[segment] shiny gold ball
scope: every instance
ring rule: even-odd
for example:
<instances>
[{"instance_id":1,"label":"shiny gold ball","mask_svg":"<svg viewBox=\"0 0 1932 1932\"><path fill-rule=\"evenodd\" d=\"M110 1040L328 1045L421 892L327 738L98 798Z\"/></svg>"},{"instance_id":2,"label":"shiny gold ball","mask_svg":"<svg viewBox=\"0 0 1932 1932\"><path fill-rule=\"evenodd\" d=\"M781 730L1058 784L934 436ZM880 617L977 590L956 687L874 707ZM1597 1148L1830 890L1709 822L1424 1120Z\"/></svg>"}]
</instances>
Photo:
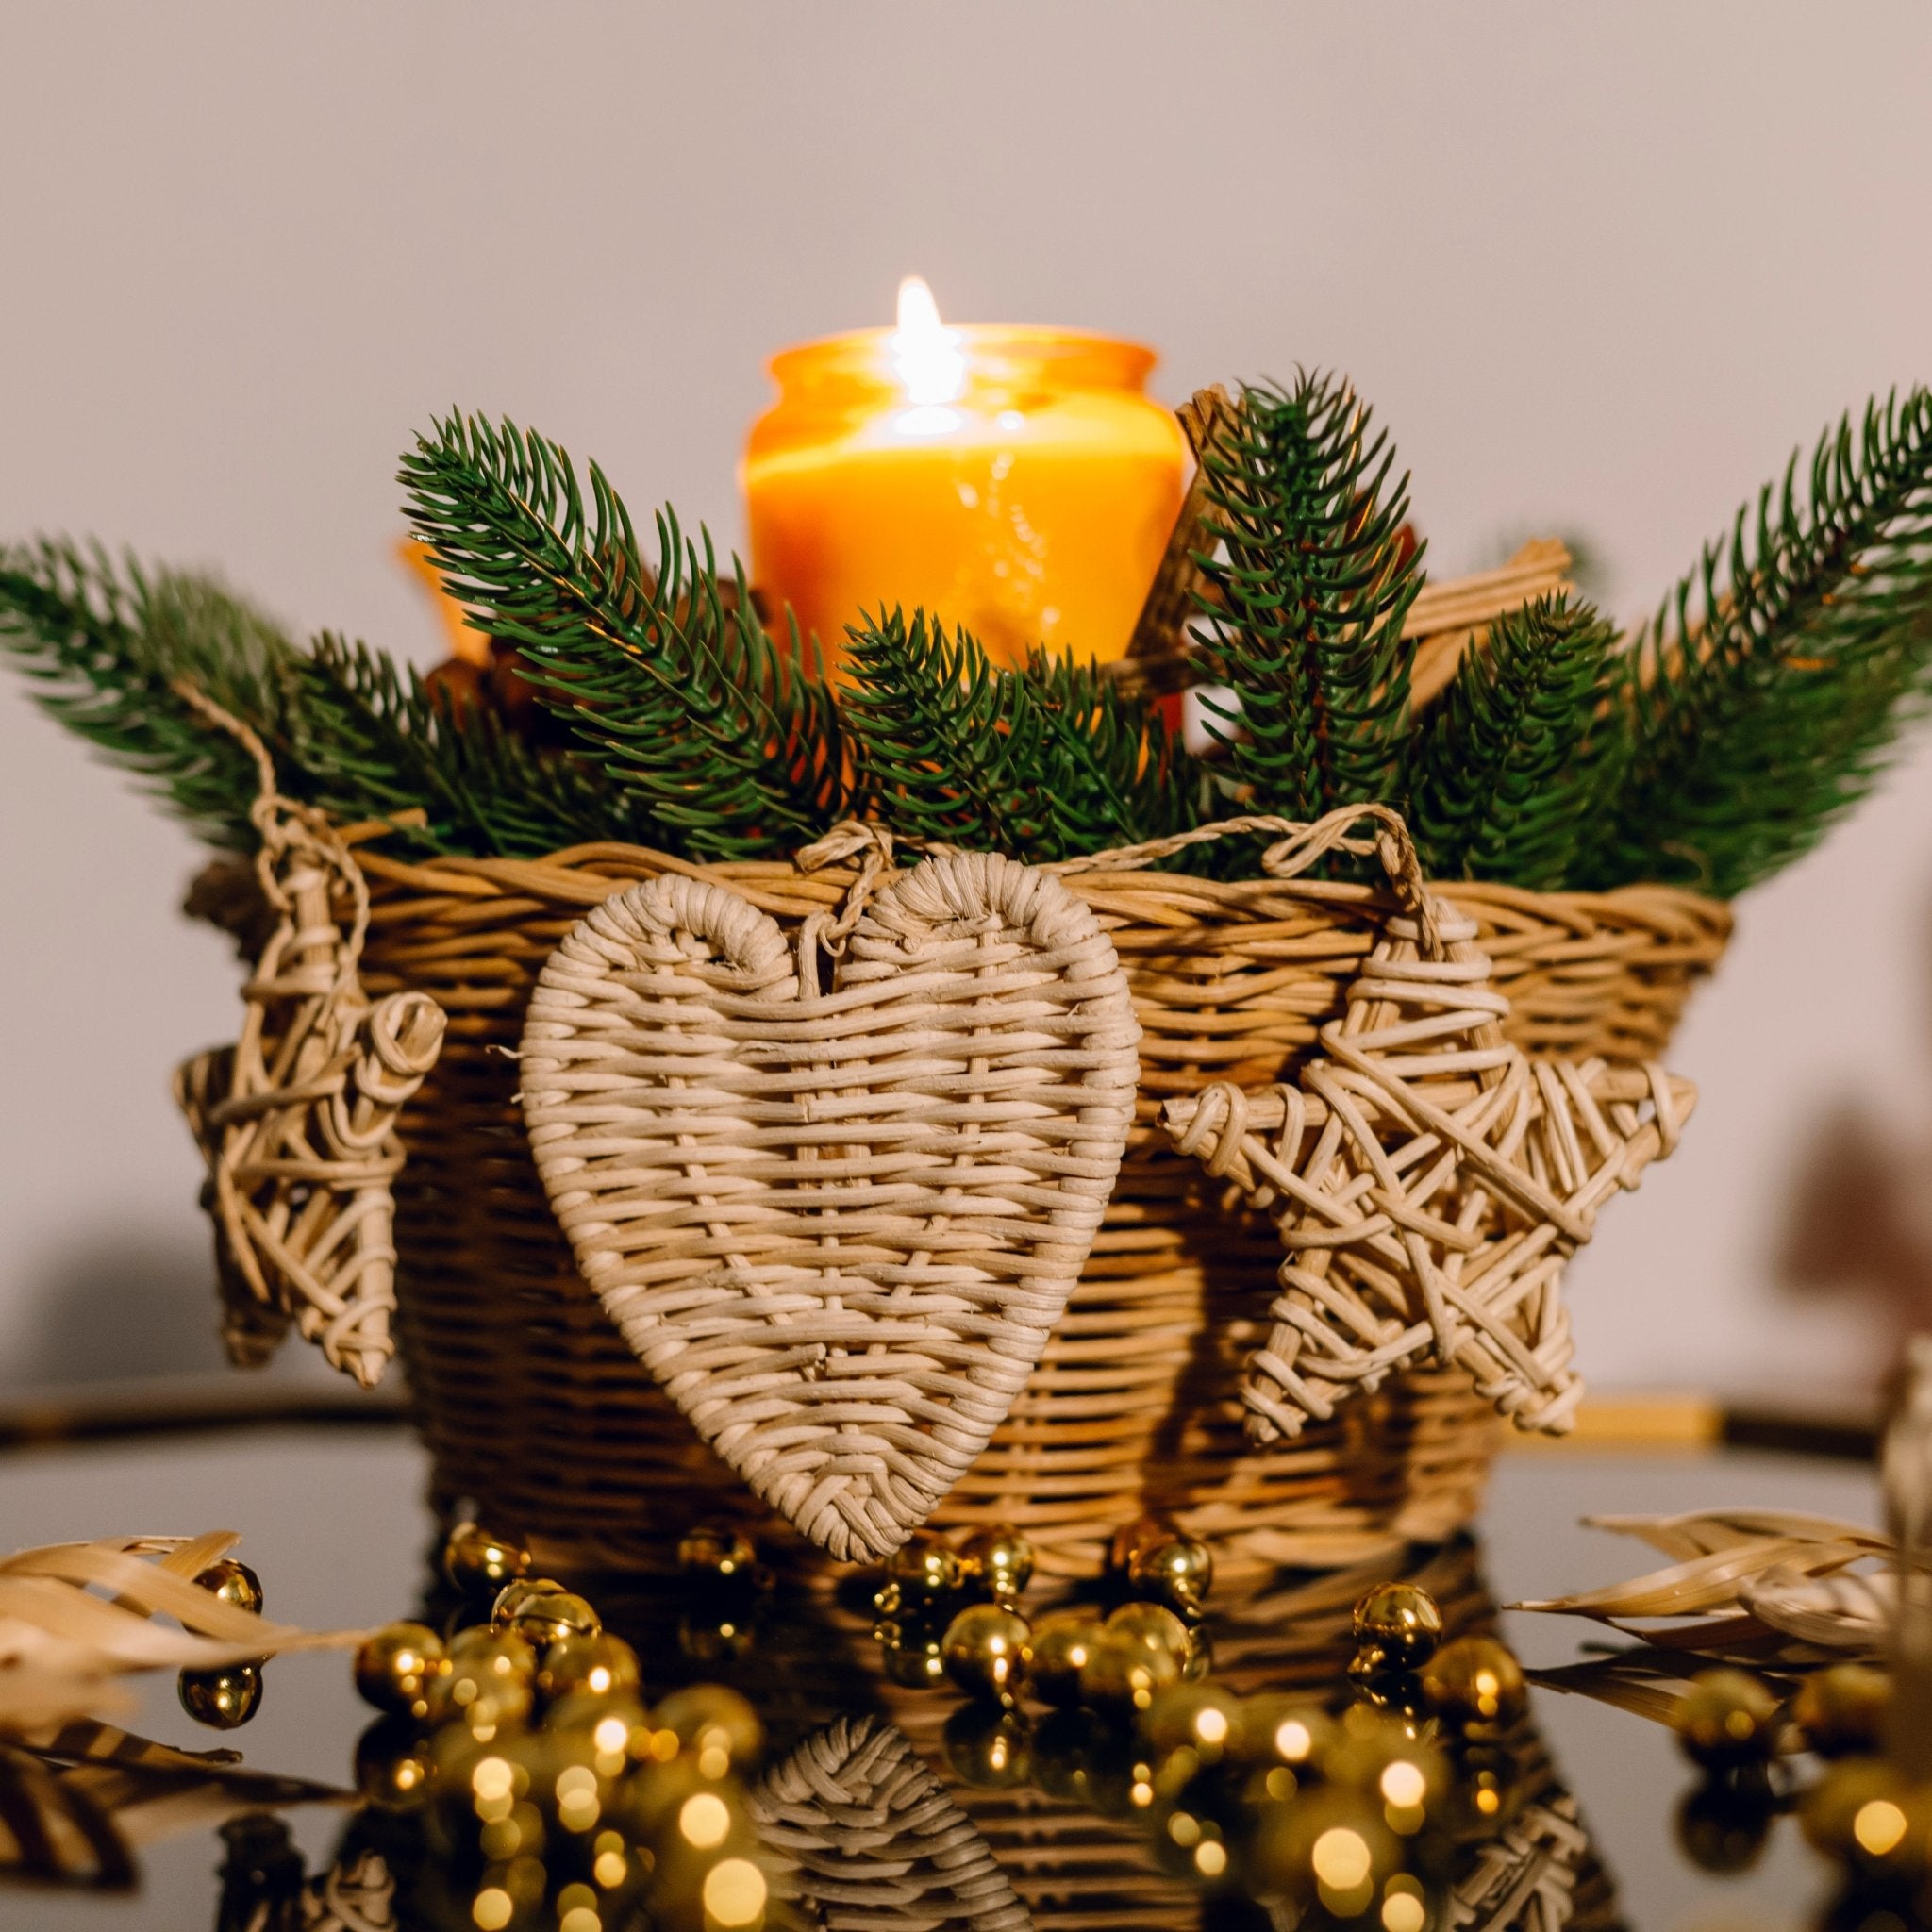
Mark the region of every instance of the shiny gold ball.
<instances>
[{"instance_id":1,"label":"shiny gold ball","mask_svg":"<svg viewBox=\"0 0 1932 1932\"><path fill-rule=\"evenodd\" d=\"M428 1795L429 1757L424 1734L413 1722L400 1716L380 1717L360 1735L355 1749L354 1764L357 1787L366 1801L385 1810L408 1810L421 1804Z\"/></svg>"},{"instance_id":2,"label":"shiny gold ball","mask_svg":"<svg viewBox=\"0 0 1932 1932\"><path fill-rule=\"evenodd\" d=\"M1024 1592L1035 1569L1035 1552L1029 1541L1010 1524L991 1524L974 1530L961 1541L958 1553L963 1581L982 1587L998 1602L1010 1602Z\"/></svg>"},{"instance_id":3,"label":"shiny gold ball","mask_svg":"<svg viewBox=\"0 0 1932 1932\"><path fill-rule=\"evenodd\" d=\"M1404 1670L1417 1670L1435 1654L1442 1634L1442 1618L1434 1598L1417 1585L1401 1582L1386 1582L1372 1587L1357 1602L1352 1624L1359 1656L1374 1655L1381 1666Z\"/></svg>"},{"instance_id":4,"label":"shiny gold ball","mask_svg":"<svg viewBox=\"0 0 1932 1932\"><path fill-rule=\"evenodd\" d=\"M1126 1571L1129 1586L1136 1593L1158 1601L1190 1620L1203 1614L1214 1574L1211 1554L1206 1544L1191 1537L1176 1536L1134 1550Z\"/></svg>"},{"instance_id":5,"label":"shiny gold ball","mask_svg":"<svg viewBox=\"0 0 1932 1932\"><path fill-rule=\"evenodd\" d=\"M918 1529L886 1559L887 1587L897 1585L897 1608L903 1608L957 1591L964 1578L958 1555L942 1535L930 1529Z\"/></svg>"},{"instance_id":6,"label":"shiny gold ball","mask_svg":"<svg viewBox=\"0 0 1932 1932\"><path fill-rule=\"evenodd\" d=\"M474 1521L456 1524L446 1539L442 1557L443 1572L451 1586L467 1596L500 1591L505 1584L528 1573L531 1565L530 1552L521 1545L494 1535Z\"/></svg>"},{"instance_id":7,"label":"shiny gold ball","mask_svg":"<svg viewBox=\"0 0 1932 1932\"><path fill-rule=\"evenodd\" d=\"M523 1576L513 1579L505 1585L492 1601L490 1620L491 1626L500 1628L512 1625L525 1604L534 1596L567 1593L565 1585L553 1578L538 1576Z\"/></svg>"},{"instance_id":8,"label":"shiny gold ball","mask_svg":"<svg viewBox=\"0 0 1932 1932\"><path fill-rule=\"evenodd\" d=\"M223 1557L199 1573L194 1579L196 1584L235 1607L259 1615L263 1611L264 1592L257 1573L246 1564L233 1557Z\"/></svg>"},{"instance_id":9,"label":"shiny gold ball","mask_svg":"<svg viewBox=\"0 0 1932 1932\"><path fill-rule=\"evenodd\" d=\"M1860 1872L1895 1880L1914 1880L1924 1872L1932 1843L1932 1790L1908 1782L1888 1759L1855 1757L1833 1764L1799 1801L1799 1822L1806 1838L1821 1852Z\"/></svg>"},{"instance_id":10,"label":"shiny gold ball","mask_svg":"<svg viewBox=\"0 0 1932 1932\"><path fill-rule=\"evenodd\" d=\"M874 1634L880 1643L880 1665L889 1681L908 1689L927 1689L941 1683L946 1675L942 1655L943 1634L919 1624L902 1624L889 1619L878 1624Z\"/></svg>"},{"instance_id":11,"label":"shiny gold ball","mask_svg":"<svg viewBox=\"0 0 1932 1932\"><path fill-rule=\"evenodd\" d=\"M1676 1706L1672 1719L1684 1753L1702 1766L1720 1769L1767 1757L1774 1748L1779 1703L1761 1679L1737 1669L1717 1669L1700 1673Z\"/></svg>"},{"instance_id":12,"label":"shiny gold ball","mask_svg":"<svg viewBox=\"0 0 1932 1932\"><path fill-rule=\"evenodd\" d=\"M1031 1756L1031 1778L1041 1793L1069 1802L1087 1803L1091 1799L1089 1768L1097 1751L1100 1726L1091 1712L1075 1708L1059 1708L1049 1713L1033 1733Z\"/></svg>"},{"instance_id":13,"label":"shiny gold ball","mask_svg":"<svg viewBox=\"0 0 1932 1932\"><path fill-rule=\"evenodd\" d=\"M184 1711L198 1723L217 1730L230 1730L244 1724L257 1714L264 1692L261 1669L254 1664L244 1663L206 1671L184 1671L179 1674L178 1697Z\"/></svg>"},{"instance_id":14,"label":"shiny gold ball","mask_svg":"<svg viewBox=\"0 0 1932 1932\"><path fill-rule=\"evenodd\" d=\"M571 1634L554 1642L543 1652L537 1676L537 1689L547 1702L581 1690L600 1694L636 1690L641 1682L639 1661L633 1647L622 1639L602 1631L589 1634Z\"/></svg>"},{"instance_id":15,"label":"shiny gold ball","mask_svg":"<svg viewBox=\"0 0 1932 1932\"><path fill-rule=\"evenodd\" d=\"M1803 1681L1790 1710L1808 1748L1825 1757L1878 1753L1884 1746L1884 1733L1891 1704L1891 1678L1887 1672L1861 1664L1840 1664L1818 1671Z\"/></svg>"},{"instance_id":16,"label":"shiny gold ball","mask_svg":"<svg viewBox=\"0 0 1932 1932\"><path fill-rule=\"evenodd\" d=\"M723 1777L729 1771L744 1772L755 1764L763 1746L763 1726L753 1707L741 1695L723 1686L703 1684L684 1687L670 1693L657 1705L652 1714L655 1726L676 1736L682 1753L691 1753L701 1775L709 1778Z\"/></svg>"},{"instance_id":17,"label":"shiny gold ball","mask_svg":"<svg viewBox=\"0 0 1932 1932\"><path fill-rule=\"evenodd\" d=\"M1148 1744L1159 1756L1190 1751L1200 1765L1213 1765L1225 1757L1239 1757L1246 1745L1246 1716L1241 1700L1220 1685L1184 1682L1160 1691L1149 1706L1143 1723Z\"/></svg>"},{"instance_id":18,"label":"shiny gold ball","mask_svg":"<svg viewBox=\"0 0 1932 1932\"><path fill-rule=\"evenodd\" d=\"M970 1696L1007 1702L1020 1694L1031 1631L1025 1619L999 1603L982 1603L967 1607L950 1621L942 1639L941 1657L947 1676Z\"/></svg>"},{"instance_id":19,"label":"shiny gold ball","mask_svg":"<svg viewBox=\"0 0 1932 1932\"><path fill-rule=\"evenodd\" d=\"M1170 1519L1151 1514L1144 1514L1118 1527L1110 1540L1107 1567L1115 1576L1125 1577L1137 1554L1175 1539L1180 1532Z\"/></svg>"},{"instance_id":20,"label":"shiny gold ball","mask_svg":"<svg viewBox=\"0 0 1932 1932\"><path fill-rule=\"evenodd\" d=\"M1430 1709L1449 1726L1465 1730L1474 1727L1502 1731L1520 1720L1528 1710L1528 1693L1521 1666L1504 1644L1491 1637L1471 1636L1457 1639L1441 1647L1421 1673L1423 1692Z\"/></svg>"},{"instance_id":21,"label":"shiny gold ball","mask_svg":"<svg viewBox=\"0 0 1932 1932\"><path fill-rule=\"evenodd\" d=\"M1342 1715L1338 1735L1324 1754L1322 1770L1330 1786L1359 1790L1379 1806L1383 1822L1400 1837L1413 1836L1440 1810L1450 1783L1450 1768L1442 1751L1430 1738L1410 1736L1403 1724L1359 1705Z\"/></svg>"},{"instance_id":22,"label":"shiny gold ball","mask_svg":"<svg viewBox=\"0 0 1932 1932\"><path fill-rule=\"evenodd\" d=\"M677 1560L681 1570L691 1576L722 1580L750 1576L756 1568L756 1552L748 1538L725 1526L707 1524L694 1527L681 1538L677 1547Z\"/></svg>"},{"instance_id":23,"label":"shiny gold ball","mask_svg":"<svg viewBox=\"0 0 1932 1932\"><path fill-rule=\"evenodd\" d=\"M1024 1720L1013 1710L979 1701L961 1706L950 1715L943 1731L943 1748L949 1766L965 1784L978 1789L1000 1790L1027 1785L1031 1774L1031 1740Z\"/></svg>"},{"instance_id":24,"label":"shiny gold ball","mask_svg":"<svg viewBox=\"0 0 1932 1932\"><path fill-rule=\"evenodd\" d=\"M459 1631L446 1644L448 1669L427 1685L428 1718L431 1723L458 1722L480 1738L492 1737L500 1728L520 1724L532 1708L537 1658L529 1644L513 1629L498 1630L483 1626Z\"/></svg>"},{"instance_id":25,"label":"shiny gold ball","mask_svg":"<svg viewBox=\"0 0 1932 1932\"><path fill-rule=\"evenodd\" d=\"M1184 1674L1195 1648L1194 1635L1181 1618L1164 1605L1147 1601L1136 1601L1120 1606L1108 1616L1103 1626L1107 1633L1170 1654Z\"/></svg>"},{"instance_id":26,"label":"shiny gold ball","mask_svg":"<svg viewBox=\"0 0 1932 1932\"><path fill-rule=\"evenodd\" d=\"M354 1660L354 1680L360 1696L378 1710L407 1719L421 1720L428 1715L430 1685L450 1668L444 1642L433 1630L419 1623L398 1621L369 1635L358 1648Z\"/></svg>"},{"instance_id":27,"label":"shiny gold ball","mask_svg":"<svg viewBox=\"0 0 1932 1932\"><path fill-rule=\"evenodd\" d=\"M1263 1767L1282 1765L1302 1773L1321 1763L1340 1735L1333 1720L1324 1709L1290 1692L1261 1694L1244 1701L1241 1753L1245 1761Z\"/></svg>"},{"instance_id":28,"label":"shiny gold ball","mask_svg":"<svg viewBox=\"0 0 1932 1932\"><path fill-rule=\"evenodd\" d=\"M755 1627L740 1613L727 1613L711 1610L691 1610L681 1614L677 1628L677 1641L680 1653L694 1661L708 1665L740 1661L754 1650Z\"/></svg>"},{"instance_id":29,"label":"shiny gold ball","mask_svg":"<svg viewBox=\"0 0 1932 1932\"><path fill-rule=\"evenodd\" d=\"M1766 1846L1777 1804L1760 1767L1747 1767L1741 1777L1711 1774L1687 1793L1676 1811L1675 1835L1680 1849L1696 1868L1720 1875L1737 1874L1755 1866Z\"/></svg>"},{"instance_id":30,"label":"shiny gold ball","mask_svg":"<svg viewBox=\"0 0 1932 1932\"><path fill-rule=\"evenodd\" d=\"M1255 1874L1265 1889L1302 1902L1317 1902L1337 1919L1363 1917L1401 1862L1400 1841L1387 1824L1373 1794L1344 1788L1317 1787L1284 1806L1267 1807L1257 1829L1251 1855Z\"/></svg>"},{"instance_id":31,"label":"shiny gold ball","mask_svg":"<svg viewBox=\"0 0 1932 1932\"><path fill-rule=\"evenodd\" d=\"M602 1630L601 1620L592 1606L581 1596L564 1590L532 1593L520 1603L509 1625L540 1653L566 1637L597 1634Z\"/></svg>"},{"instance_id":32,"label":"shiny gold ball","mask_svg":"<svg viewBox=\"0 0 1932 1932\"><path fill-rule=\"evenodd\" d=\"M1149 1710L1157 1695L1180 1682L1180 1665L1170 1652L1150 1648L1124 1636L1104 1631L1091 1648L1079 1674L1080 1702L1098 1711L1129 1715Z\"/></svg>"},{"instance_id":33,"label":"shiny gold ball","mask_svg":"<svg viewBox=\"0 0 1932 1932\"><path fill-rule=\"evenodd\" d=\"M1024 1659L1024 1674L1029 1694L1048 1704L1070 1709L1080 1703L1080 1674L1091 1653L1103 1639L1101 1623L1086 1610L1068 1608L1050 1613L1033 1624Z\"/></svg>"}]
</instances>

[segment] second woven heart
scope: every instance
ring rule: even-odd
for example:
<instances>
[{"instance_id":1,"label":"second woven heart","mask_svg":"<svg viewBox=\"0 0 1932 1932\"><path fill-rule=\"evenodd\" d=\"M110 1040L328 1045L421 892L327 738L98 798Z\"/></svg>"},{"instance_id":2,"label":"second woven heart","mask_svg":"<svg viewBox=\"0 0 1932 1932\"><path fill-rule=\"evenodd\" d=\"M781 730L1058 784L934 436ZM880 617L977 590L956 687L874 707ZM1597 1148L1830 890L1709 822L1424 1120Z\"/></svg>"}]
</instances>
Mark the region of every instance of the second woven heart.
<instances>
[{"instance_id":1,"label":"second woven heart","mask_svg":"<svg viewBox=\"0 0 1932 1932\"><path fill-rule=\"evenodd\" d=\"M1112 1186L1133 1113L1139 1033L1121 964L1090 910L1050 875L991 854L932 858L883 891L850 931L830 989L820 987L828 922L808 919L795 941L741 895L704 879L671 875L629 887L582 920L550 958L532 999L522 1047L524 1108L539 1172L581 1270L641 1358L719 1456L810 1539L841 1558L877 1558L900 1545L978 1456L1039 1358L1084 1263Z\"/></svg>"}]
</instances>

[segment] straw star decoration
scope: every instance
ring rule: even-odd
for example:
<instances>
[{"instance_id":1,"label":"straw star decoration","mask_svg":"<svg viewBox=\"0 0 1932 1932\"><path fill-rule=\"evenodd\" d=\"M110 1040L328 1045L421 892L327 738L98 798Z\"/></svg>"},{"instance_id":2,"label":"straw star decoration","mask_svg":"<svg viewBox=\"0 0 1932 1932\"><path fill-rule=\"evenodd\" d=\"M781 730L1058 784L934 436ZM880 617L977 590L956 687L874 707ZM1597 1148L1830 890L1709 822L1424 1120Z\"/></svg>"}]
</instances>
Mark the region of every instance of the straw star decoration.
<instances>
[{"instance_id":1,"label":"straw star decoration","mask_svg":"<svg viewBox=\"0 0 1932 1932\"><path fill-rule=\"evenodd\" d=\"M1591 1238L1601 1205L1674 1148L1695 1100L1694 1088L1656 1066L1531 1060L1501 1032L1509 1003L1493 986L1472 923L1435 902L1429 921L1393 920L1349 992L1346 1013L1322 1029L1324 1055L1304 1069L1300 1083L1252 1095L1225 1084L1166 1107L1163 1122L1176 1147L1234 1182L1274 1216L1287 1255L1265 1343L1249 1359L1241 1392L1250 1438L1261 1444L1294 1436L1353 1393L1374 1390L1394 1372L1431 1363L1461 1365L1483 1394L1523 1429L1566 1430L1581 1395L1560 1282L1568 1258Z\"/></svg>"}]
</instances>

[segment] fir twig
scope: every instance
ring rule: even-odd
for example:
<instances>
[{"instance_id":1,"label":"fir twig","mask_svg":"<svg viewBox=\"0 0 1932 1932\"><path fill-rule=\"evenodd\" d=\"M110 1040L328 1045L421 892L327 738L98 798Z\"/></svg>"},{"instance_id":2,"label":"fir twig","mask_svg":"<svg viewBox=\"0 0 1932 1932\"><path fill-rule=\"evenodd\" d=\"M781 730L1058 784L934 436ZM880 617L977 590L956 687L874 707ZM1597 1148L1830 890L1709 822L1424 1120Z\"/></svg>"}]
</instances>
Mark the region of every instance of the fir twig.
<instances>
[{"instance_id":1,"label":"fir twig","mask_svg":"<svg viewBox=\"0 0 1932 1932\"><path fill-rule=\"evenodd\" d=\"M1819 440L1803 493L1796 453L1781 484L1739 511L1727 543L1713 543L1639 639L1634 661L1630 758L1604 834L1583 865L1583 882L1599 886L1643 878L1674 880L1728 898L1791 861L1870 789L1902 724L1923 705L1932 656L1932 391L1870 404L1857 433L1848 417Z\"/></svg>"},{"instance_id":2,"label":"fir twig","mask_svg":"<svg viewBox=\"0 0 1932 1932\"><path fill-rule=\"evenodd\" d=\"M1371 433L1370 415L1345 381L1304 373L1291 389L1247 386L1225 440L1206 454L1209 532L1221 554L1201 558L1211 590L1202 601L1210 622L1196 639L1235 692L1236 707L1217 707L1221 736L1255 808L1309 821L1340 804L1397 800L1407 712L1407 658L1401 642L1402 622L1422 581L1421 550L1406 538L1407 476L1391 481L1394 454L1385 432Z\"/></svg>"},{"instance_id":3,"label":"fir twig","mask_svg":"<svg viewBox=\"0 0 1932 1932\"><path fill-rule=\"evenodd\" d=\"M249 811L258 791L256 769L247 752L190 710L174 687L183 679L254 728L282 763L288 758L289 682L298 657L284 632L263 614L208 577L164 571L148 574L131 557L115 563L101 547L43 540L0 550L0 643L35 685L38 701L61 722L163 795L200 836L218 846L249 850L256 841Z\"/></svg>"},{"instance_id":4,"label":"fir twig","mask_svg":"<svg viewBox=\"0 0 1932 1932\"><path fill-rule=\"evenodd\" d=\"M656 568L645 564L627 508L595 464L589 467L590 502L562 447L511 424L455 416L436 425L401 464L410 514L449 586L480 629L520 641L548 707L570 723L621 784L633 788L675 843L702 858L739 858L789 849L822 829L843 808L841 757L836 705L793 635L791 650L779 650L762 633L740 577L735 598L722 592L710 545L687 542L668 511L658 519Z\"/></svg>"},{"instance_id":5,"label":"fir twig","mask_svg":"<svg viewBox=\"0 0 1932 1932\"><path fill-rule=\"evenodd\" d=\"M1623 747L1620 649L1615 630L1589 605L1559 596L1541 599L1498 620L1479 643L1465 652L1453 683L1421 722L1412 743L1409 778L1410 820L1425 867L1433 877L1501 881L1534 890L1557 890L1568 883L1575 856L1615 775Z\"/></svg>"}]
</instances>

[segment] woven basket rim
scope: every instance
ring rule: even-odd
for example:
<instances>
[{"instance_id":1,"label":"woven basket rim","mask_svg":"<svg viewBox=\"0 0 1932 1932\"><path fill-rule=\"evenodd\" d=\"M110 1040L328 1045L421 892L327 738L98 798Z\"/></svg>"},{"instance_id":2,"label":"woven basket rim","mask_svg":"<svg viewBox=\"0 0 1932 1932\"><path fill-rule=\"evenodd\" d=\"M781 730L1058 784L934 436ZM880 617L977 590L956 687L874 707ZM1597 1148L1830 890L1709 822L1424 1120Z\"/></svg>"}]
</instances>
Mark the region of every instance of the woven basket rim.
<instances>
[{"instance_id":1,"label":"woven basket rim","mask_svg":"<svg viewBox=\"0 0 1932 1932\"><path fill-rule=\"evenodd\" d=\"M375 849L374 841L391 828L381 824L353 827L348 834L358 866L375 881L415 893L481 899L508 896L535 897L563 907L591 907L636 877L668 874L726 881L763 910L796 915L838 904L858 875L858 866L842 861L808 874L785 860L692 861L641 844L599 841L565 847L534 858L445 855L424 860L400 858ZM1549 891L1501 883L1431 880L1430 889L1457 907L1488 912L1507 926L1514 914L1588 933L1606 924L1649 927L1662 938L1720 944L1731 935L1735 918L1729 904L1673 884L1641 882L1601 891ZM1255 877L1230 881L1141 868L1089 870L1064 875L1064 885L1098 908L1124 915L1122 897L1156 897L1232 910L1259 898L1385 911L1397 909L1392 894L1384 887L1305 878Z\"/></svg>"}]
</instances>

